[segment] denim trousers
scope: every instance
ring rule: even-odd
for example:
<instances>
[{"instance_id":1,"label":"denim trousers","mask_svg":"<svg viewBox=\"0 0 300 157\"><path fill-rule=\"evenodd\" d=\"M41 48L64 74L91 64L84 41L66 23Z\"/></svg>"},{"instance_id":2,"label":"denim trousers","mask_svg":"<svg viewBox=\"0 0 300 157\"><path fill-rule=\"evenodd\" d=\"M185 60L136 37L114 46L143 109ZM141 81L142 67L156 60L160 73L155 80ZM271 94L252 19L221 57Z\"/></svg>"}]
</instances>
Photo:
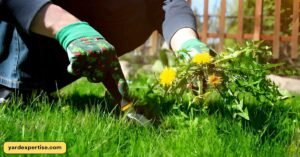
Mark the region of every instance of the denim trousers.
<instances>
[{"instance_id":1,"label":"denim trousers","mask_svg":"<svg viewBox=\"0 0 300 157\"><path fill-rule=\"evenodd\" d=\"M64 86L68 84L77 79L78 78L68 73L66 69L69 63L68 58L66 53L63 49L58 43L58 42L52 39L34 34L29 34L24 32L13 25L3 21L0 21L0 84L9 88L25 90L39 89L51 92Z\"/></svg>"}]
</instances>

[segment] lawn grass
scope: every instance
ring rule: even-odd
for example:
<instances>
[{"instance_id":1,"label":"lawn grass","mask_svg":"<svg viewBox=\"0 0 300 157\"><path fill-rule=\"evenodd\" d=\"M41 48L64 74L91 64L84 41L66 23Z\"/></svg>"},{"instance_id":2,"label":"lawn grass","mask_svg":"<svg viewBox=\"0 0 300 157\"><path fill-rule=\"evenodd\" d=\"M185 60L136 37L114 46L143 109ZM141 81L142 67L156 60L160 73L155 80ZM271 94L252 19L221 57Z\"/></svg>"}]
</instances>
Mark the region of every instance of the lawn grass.
<instances>
[{"instance_id":1,"label":"lawn grass","mask_svg":"<svg viewBox=\"0 0 300 157\"><path fill-rule=\"evenodd\" d=\"M239 122L229 117L223 115L217 111L213 113L203 112L195 116L182 116L173 111L163 115L163 119L159 125L142 127L115 116L116 115L102 108L110 102L105 96L103 85L89 83L85 80L79 80L62 91L58 100L50 101L45 96L40 96L33 99L25 105L17 99L13 101L0 106L0 143L1 145L0 156L6 156L3 152L3 143L7 141L63 141L67 143L67 151L66 156L145 156L241 156L245 157L249 156L276 156L280 157L285 156L299 156L300 152L299 148L300 138L298 118L300 111L300 96L290 100L287 104L291 106L287 112L280 112L283 110L277 110L272 122L268 123L274 129L267 129L270 133L262 134L263 129L257 129L249 122Z\"/></svg>"}]
</instances>

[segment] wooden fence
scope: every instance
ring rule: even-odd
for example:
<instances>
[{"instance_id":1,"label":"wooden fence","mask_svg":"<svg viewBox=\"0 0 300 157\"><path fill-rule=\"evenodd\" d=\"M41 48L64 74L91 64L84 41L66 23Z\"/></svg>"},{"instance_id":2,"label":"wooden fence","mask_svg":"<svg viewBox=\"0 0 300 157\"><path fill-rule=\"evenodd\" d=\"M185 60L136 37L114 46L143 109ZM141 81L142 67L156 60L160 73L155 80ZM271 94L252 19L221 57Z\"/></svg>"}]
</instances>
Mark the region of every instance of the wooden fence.
<instances>
[{"instance_id":1,"label":"wooden fence","mask_svg":"<svg viewBox=\"0 0 300 157\"><path fill-rule=\"evenodd\" d=\"M226 0L219 0L220 8L218 16L219 20L218 31L216 32L209 32L209 17L211 16L209 13L209 0L187 0L190 5L193 3L200 3L200 1L204 2L203 10L200 10L200 15L202 11L203 22L201 20L202 29L199 33L201 40L206 44L210 38L218 38L219 40L217 50L222 50L224 46L224 39L234 39L240 42L244 40L263 40L272 42L273 54L273 59L278 59L280 56L280 44L284 42L286 43L290 43L289 57L292 59L297 59L299 55L299 8L300 0L293 0L292 23L292 29L291 34L287 35L281 35L281 6L286 0L275 0L275 9L274 14L275 18L272 34L262 34L263 14L263 8L264 0L256 0L255 7L254 19L254 29L253 33L244 33L244 0L238 0L238 8L237 15L233 17L237 18L237 32L234 34L232 34L225 32L226 12ZM157 44L157 33L153 33L151 40L154 45Z\"/></svg>"}]
</instances>

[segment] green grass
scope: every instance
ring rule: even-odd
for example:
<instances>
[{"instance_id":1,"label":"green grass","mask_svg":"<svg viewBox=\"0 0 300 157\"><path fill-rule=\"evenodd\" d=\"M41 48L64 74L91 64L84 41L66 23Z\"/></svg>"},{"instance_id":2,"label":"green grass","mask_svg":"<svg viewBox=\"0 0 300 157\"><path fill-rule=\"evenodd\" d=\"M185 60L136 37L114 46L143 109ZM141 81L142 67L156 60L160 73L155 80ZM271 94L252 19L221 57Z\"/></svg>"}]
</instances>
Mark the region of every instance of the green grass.
<instances>
[{"instance_id":1,"label":"green grass","mask_svg":"<svg viewBox=\"0 0 300 157\"><path fill-rule=\"evenodd\" d=\"M33 99L25 105L16 99L12 102L7 103L0 106L0 143L1 145L0 156L6 156L3 152L3 143L7 141L63 141L67 143L67 151L66 156L158 156L255 156L276 156L280 157L285 156L299 156L300 152L299 148L300 138L298 119L300 111L300 97L290 100L286 103L289 105L288 110L275 110L271 121L261 121L256 118L256 123L264 122L261 128L257 128L255 122L239 122L217 111L210 113L205 111L193 116L182 116L174 112L170 112L163 115L163 119L159 125L142 127L115 116L114 114L103 108L111 101L105 97L104 89L101 85L88 83L84 80L79 80L62 91L60 99L51 102L47 100L47 97L41 96ZM262 134L263 131L267 131L267 133Z\"/></svg>"}]
</instances>

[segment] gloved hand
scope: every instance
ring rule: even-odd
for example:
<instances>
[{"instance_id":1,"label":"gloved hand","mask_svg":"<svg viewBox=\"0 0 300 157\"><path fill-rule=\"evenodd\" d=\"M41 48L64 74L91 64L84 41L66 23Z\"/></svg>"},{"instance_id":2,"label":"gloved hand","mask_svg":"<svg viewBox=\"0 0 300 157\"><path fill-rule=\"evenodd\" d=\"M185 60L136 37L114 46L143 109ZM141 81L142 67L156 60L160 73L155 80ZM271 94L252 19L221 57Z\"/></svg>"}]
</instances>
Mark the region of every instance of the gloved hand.
<instances>
[{"instance_id":1,"label":"gloved hand","mask_svg":"<svg viewBox=\"0 0 300 157\"><path fill-rule=\"evenodd\" d=\"M176 53L177 56L182 59L186 61L188 61L192 58L197 54L202 53L209 53L211 51L210 48L208 48L206 44L202 43L200 40L195 38L196 39L190 39L186 41L181 45L180 50L180 51Z\"/></svg>"},{"instance_id":2,"label":"gloved hand","mask_svg":"<svg viewBox=\"0 0 300 157\"><path fill-rule=\"evenodd\" d=\"M151 121L148 119L143 115L136 112L133 106L133 103L131 102L125 101L127 100L122 100L121 111L123 115L124 113L124 116L130 120L132 120L134 122L143 126L145 126L149 124L150 124Z\"/></svg>"},{"instance_id":3,"label":"gloved hand","mask_svg":"<svg viewBox=\"0 0 300 157\"><path fill-rule=\"evenodd\" d=\"M70 63L68 66L68 72L77 76L85 76L91 82L103 82L105 86L116 101L118 105L123 106L125 100L130 100L128 92L128 87L116 54L115 49L112 45L105 40L103 36L85 22L78 22L64 27L56 34L56 38L62 46L67 52ZM126 115L132 119L135 119L136 121L144 123L143 118L134 112L131 107L126 109Z\"/></svg>"},{"instance_id":4,"label":"gloved hand","mask_svg":"<svg viewBox=\"0 0 300 157\"><path fill-rule=\"evenodd\" d=\"M67 68L68 72L77 76L85 76L89 81L94 82L98 82L102 81L103 77L106 70L115 66L119 68L119 64L115 50L113 46L105 40L103 36L85 22L78 22L64 27L57 33L55 37L67 52L70 63Z\"/></svg>"}]
</instances>

